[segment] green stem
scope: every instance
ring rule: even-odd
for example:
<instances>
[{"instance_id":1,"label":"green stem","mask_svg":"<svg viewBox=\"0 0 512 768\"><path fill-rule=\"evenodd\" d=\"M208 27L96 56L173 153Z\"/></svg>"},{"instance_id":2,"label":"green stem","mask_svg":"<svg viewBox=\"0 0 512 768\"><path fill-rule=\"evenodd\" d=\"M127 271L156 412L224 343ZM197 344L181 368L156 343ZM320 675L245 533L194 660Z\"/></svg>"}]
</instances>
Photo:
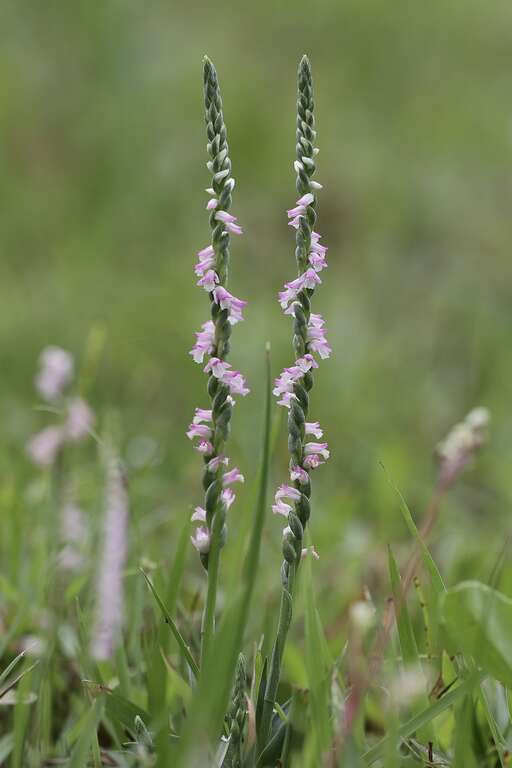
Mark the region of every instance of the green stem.
<instances>
[{"instance_id":1,"label":"green stem","mask_svg":"<svg viewBox=\"0 0 512 768\"><path fill-rule=\"evenodd\" d=\"M268 741L271 729L272 719L281 673L282 660L293 610L293 597L298 563L290 566L288 577L288 589L284 585L282 591L277 633L273 648L269 675L266 686L261 721L258 730L258 756L261 754Z\"/></svg>"},{"instance_id":2,"label":"green stem","mask_svg":"<svg viewBox=\"0 0 512 768\"><path fill-rule=\"evenodd\" d=\"M203 667L207 658L208 648L215 631L215 614L219 567L220 563L220 541L222 528L224 521L220 511L213 517L213 526L211 540L211 547L208 558L207 585L207 595L206 602L203 614L201 632L201 667Z\"/></svg>"}]
</instances>

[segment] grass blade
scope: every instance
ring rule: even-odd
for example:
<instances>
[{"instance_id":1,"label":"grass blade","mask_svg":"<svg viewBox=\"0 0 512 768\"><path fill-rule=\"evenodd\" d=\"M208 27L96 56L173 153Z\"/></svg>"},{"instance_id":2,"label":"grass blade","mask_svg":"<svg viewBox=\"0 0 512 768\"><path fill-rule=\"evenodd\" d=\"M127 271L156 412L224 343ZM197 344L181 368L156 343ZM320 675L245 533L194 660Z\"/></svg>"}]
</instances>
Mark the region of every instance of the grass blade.
<instances>
[{"instance_id":1,"label":"grass blade","mask_svg":"<svg viewBox=\"0 0 512 768\"><path fill-rule=\"evenodd\" d=\"M415 716L398 728L397 734L400 739L405 739L411 736L418 730L430 723L448 709L456 704L469 694L485 679L486 675L484 672L473 672L466 680L456 687L452 689L440 699ZM385 755L390 737L386 737L364 754L363 758L365 765L370 765Z\"/></svg>"},{"instance_id":2,"label":"grass blade","mask_svg":"<svg viewBox=\"0 0 512 768\"><path fill-rule=\"evenodd\" d=\"M180 632L177 626L173 620L150 579L143 569L140 569L163 615L166 622L170 627L173 634L182 652L194 675L197 678L199 674L199 668L194 658L193 657L189 647Z\"/></svg>"}]
</instances>

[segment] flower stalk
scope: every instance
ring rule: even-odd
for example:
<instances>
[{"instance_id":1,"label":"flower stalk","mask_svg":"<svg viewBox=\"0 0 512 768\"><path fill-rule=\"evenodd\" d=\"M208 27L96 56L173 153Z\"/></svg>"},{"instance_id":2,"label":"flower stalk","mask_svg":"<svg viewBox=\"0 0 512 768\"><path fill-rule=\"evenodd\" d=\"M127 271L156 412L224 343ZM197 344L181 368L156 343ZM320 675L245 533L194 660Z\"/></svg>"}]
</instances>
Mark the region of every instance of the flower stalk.
<instances>
[{"instance_id":1,"label":"flower stalk","mask_svg":"<svg viewBox=\"0 0 512 768\"><path fill-rule=\"evenodd\" d=\"M198 286L208 292L211 317L196 335L197 340L190 353L194 361L202 365L208 359L203 371L209 375L207 389L211 405L208 409L197 408L186 436L196 441L195 448L203 456L204 464L203 478L204 504L195 508L191 520L200 523L191 540L208 574L207 596L202 624L202 658L204 658L214 630L215 610L220 551L226 540L226 514L235 497L231 484L245 480L237 469L225 471L230 459L224 454L224 446L229 436L231 417L236 395L244 396L249 392L244 377L227 362L232 327L243 319L242 313L246 303L231 294L227 289L230 235L242 235L242 230L230 212L235 181L231 174L231 167L219 85L216 71L211 61L204 57L204 97L208 160L207 167L212 175L211 187L206 190L210 197L206 206L211 230L211 243L199 251L195 272Z\"/></svg>"},{"instance_id":2,"label":"flower stalk","mask_svg":"<svg viewBox=\"0 0 512 768\"><path fill-rule=\"evenodd\" d=\"M323 317L311 311L311 301L317 286L322 282L319 274L327 265L325 257L327 248L320 243L321 236L315 230L316 218L316 193L322 186L311 178L316 170L315 158L318 152L314 144L316 138L311 67L308 59L305 55L299 64L295 171L298 199L295 206L288 211L289 225L296 229L296 247L295 252L298 274L297 278L285 285L279 296L279 302L285 313L293 318L293 347L296 359L294 365L285 369L276 380L274 394L279 398L278 404L288 408L288 447L290 455L290 484L282 485L277 491L272 511L287 518L282 541L283 562L281 568L282 592L277 634L273 649L268 679L266 684L261 721L258 725L258 746L260 755L268 740L281 672L282 657L292 614L294 588L300 560L309 552L303 545L304 531L311 513L311 471L329 459L328 443L314 442L311 438L320 439L323 434L319 422L308 422L309 395L314 383L313 370L319 367L315 355L322 359L329 357L331 350L326 338ZM316 551L312 548L311 554L317 558Z\"/></svg>"}]
</instances>

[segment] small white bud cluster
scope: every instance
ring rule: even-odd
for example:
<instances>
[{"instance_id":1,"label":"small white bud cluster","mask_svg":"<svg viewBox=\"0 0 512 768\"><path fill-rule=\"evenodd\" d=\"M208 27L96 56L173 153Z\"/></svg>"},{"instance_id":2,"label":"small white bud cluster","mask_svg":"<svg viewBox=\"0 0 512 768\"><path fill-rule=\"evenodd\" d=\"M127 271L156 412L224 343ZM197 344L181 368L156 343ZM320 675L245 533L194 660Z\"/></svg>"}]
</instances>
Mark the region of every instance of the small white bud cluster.
<instances>
[{"instance_id":1,"label":"small white bud cluster","mask_svg":"<svg viewBox=\"0 0 512 768\"><path fill-rule=\"evenodd\" d=\"M443 441L439 443L436 449L436 453L440 461L441 477L445 485L453 482L458 475L485 442L487 435L487 430L490 420L490 413L486 407L478 407L469 412L463 421L454 426Z\"/></svg>"}]
</instances>

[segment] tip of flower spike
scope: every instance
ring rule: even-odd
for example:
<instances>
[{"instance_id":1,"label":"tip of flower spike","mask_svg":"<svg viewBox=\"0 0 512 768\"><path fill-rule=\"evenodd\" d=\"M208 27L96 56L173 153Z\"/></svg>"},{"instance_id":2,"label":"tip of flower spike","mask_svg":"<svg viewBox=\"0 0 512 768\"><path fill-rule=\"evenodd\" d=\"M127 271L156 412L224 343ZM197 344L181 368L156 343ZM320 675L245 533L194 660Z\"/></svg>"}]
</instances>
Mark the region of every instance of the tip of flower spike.
<instances>
[{"instance_id":1,"label":"tip of flower spike","mask_svg":"<svg viewBox=\"0 0 512 768\"><path fill-rule=\"evenodd\" d=\"M311 65L307 54L304 54L301 59L299 66L299 72L305 75L309 78L311 77Z\"/></svg>"},{"instance_id":2,"label":"tip of flower spike","mask_svg":"<svg viewBox=\"0 0 512 768\"><path fill-rule=\"evenodd\" d=\"M216 80L216 71L214 66L212 62L206 54L203 58L203 62L204 82L206 83L210 80Z\"/></svg>"}]
</instances>

